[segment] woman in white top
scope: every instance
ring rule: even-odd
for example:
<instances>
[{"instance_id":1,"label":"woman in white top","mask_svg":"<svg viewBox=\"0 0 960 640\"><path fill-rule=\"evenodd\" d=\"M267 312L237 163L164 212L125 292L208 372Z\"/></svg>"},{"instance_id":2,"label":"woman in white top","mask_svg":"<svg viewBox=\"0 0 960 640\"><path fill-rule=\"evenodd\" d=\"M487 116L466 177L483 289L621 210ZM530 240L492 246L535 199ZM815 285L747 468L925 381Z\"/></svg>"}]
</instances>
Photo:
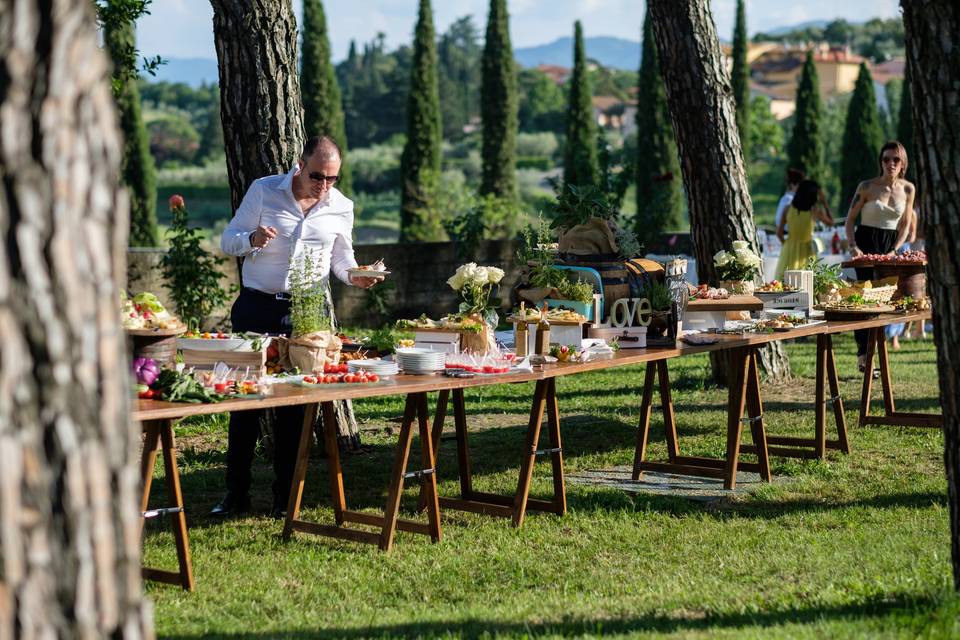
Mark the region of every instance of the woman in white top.
<instances>
[{"instance_id":1,"label":"woman in white top","mask_svg":"<svg viewBox=\"0 0 960 640\"><path fill-rule=\"evenodd\" d=\"M878 177L864 181L858 186L846 220L846 236L850 242L851 255L855 257L865 254L881 254L892 255L904 244L910 231L916 187L904 178L907 168L907 155L902 143L892 140L882 146L879 157L880 173ZM858 365L862 371L865 366L867 330L855 331L858 348ZM871 279L875 276L873 268L856 268L857 277L861 280ZM860 225L853 231L857 216L861 216Z\"/></svg>"}]
</instances>

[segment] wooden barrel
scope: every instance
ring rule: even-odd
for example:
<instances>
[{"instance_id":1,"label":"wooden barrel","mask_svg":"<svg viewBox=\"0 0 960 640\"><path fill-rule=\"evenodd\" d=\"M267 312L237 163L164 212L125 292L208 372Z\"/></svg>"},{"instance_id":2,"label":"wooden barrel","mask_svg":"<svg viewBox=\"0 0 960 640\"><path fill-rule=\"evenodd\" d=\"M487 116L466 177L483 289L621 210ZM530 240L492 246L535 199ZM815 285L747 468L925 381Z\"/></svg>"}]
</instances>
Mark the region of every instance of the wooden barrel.
<instances>
[{"instance_id":1,"label":"wooden barrel","mask_svg":"<svg viewBox=\"0 0 960 640\"><path fill-rule=\"evenodd\" d=\"M185 329L175 330L128 330L127 333L131 340L133 357L148 357L154 359L159 364L173 364L177 349L177 336L183 333Z\"/></svg>"},{"instance_id":2,"label":"wooden barrel","mask_svg":"<svg viewBox=\"0 0 960 640\"><path fill-rule=\"evenodd\" d=\"M596 270L600 275L603 286L605 308L609 309L616 300L630 297L630 275L622 258L614 255L600 254L579 255L571 254L566 254L562 256L564 263L571 266L586 267Z\"/></svg>"}]
</instances>

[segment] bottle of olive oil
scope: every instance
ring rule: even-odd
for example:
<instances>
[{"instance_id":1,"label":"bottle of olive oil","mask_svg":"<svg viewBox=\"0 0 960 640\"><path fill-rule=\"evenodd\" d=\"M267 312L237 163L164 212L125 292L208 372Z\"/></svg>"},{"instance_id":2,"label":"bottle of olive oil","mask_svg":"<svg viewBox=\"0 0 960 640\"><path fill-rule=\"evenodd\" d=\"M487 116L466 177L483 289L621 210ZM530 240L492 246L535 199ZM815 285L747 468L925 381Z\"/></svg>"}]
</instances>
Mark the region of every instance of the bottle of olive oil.
<instances>
[{"instance_id":1,"label":"bottle of olive oil","mask_svg":"<svg viewBox=\"0 0 960 640\"><path fill-rule=\"evenodd\" d=\"M525 303L521 301L519 315L520 319L516 325L515 332L515 351L517 359L525 358L528 354L528 334L529 336L528 326L525 315Z\"/></svg>"},{"instance_id":2,"label":"bottle of olive oil","mask_svg":"<svg viewBox=\"0 0 960 640\"><path fill-rule=\"evenodd\" d=\"M540 319L536 327L535 342L535 352L539 355L548 355L550 351L550 325L547 319L547 314L548 308L547 303L544 303Z\"/></svg>"}]
</instances>

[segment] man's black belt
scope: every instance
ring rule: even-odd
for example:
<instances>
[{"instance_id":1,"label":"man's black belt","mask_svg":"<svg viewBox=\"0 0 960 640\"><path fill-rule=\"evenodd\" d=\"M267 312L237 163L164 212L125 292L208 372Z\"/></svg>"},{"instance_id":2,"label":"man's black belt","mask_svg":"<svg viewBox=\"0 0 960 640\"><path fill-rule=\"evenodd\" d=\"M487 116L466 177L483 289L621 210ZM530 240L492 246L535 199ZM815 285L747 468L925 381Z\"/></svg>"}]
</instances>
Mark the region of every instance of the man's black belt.
<instances>
[{"instance_id":1,"label":"man's black belt","mask_svg":"<svg viewBox=\"0 0 960 640\"><path fill-rule=\"evenodd\" d=\"M285 292L273 293L269 293L247 287L243 287L243 290L249 293L260 297L283 301L289 301L292 299L290 294Z\"/></svg>"}]
</instances>

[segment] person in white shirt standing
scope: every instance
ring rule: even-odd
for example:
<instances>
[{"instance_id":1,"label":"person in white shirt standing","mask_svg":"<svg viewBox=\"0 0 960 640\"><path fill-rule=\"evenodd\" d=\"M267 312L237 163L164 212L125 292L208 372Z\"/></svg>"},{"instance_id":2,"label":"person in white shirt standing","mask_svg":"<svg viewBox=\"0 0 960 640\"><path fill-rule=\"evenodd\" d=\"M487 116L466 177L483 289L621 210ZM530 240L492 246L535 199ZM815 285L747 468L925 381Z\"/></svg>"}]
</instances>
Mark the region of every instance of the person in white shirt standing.
<instances>
[{"instance_id":1,"label":"person in white shirt standing","mask_svg":"<svg viewBox=\"0 0 960 640\"><path fill-rule=\"evenodd\" d=\"M785 179L787 186L786 191L779 201L775 217L775 227L779 228L781 221L790 207L799 185L805 178L804 172L793 168L787 170Z\"/></svg>"},{"instance_id":2,"label":"person in white shirt standing","mask_svg":"<svg viewBox=\"0 0 960 640\"><path fill-rule=\"evenodd\" d=\"M251 184L233 218L221 237L221 247L226 254L243 258L240 293L231 310L232 330L287 335L291 332L289 284L291 263L309 251L319 263L321 276L326 280L331 272L345 284L368 288L380 281L381 277L350 277L348 270L357 266L352 246L353 202L334 187L340 173L341 151L333 139L325 136L311 138L306 143L301 157L288 173L259 178ZM250 509L251 468L262 411L233 412L230 417L226 473L227 495L210 512L214 515L233 515ZM274 450L273 516L281 516L287 504L304 414L303 406L275 409Z\"/></svg>"}]
</instances>

